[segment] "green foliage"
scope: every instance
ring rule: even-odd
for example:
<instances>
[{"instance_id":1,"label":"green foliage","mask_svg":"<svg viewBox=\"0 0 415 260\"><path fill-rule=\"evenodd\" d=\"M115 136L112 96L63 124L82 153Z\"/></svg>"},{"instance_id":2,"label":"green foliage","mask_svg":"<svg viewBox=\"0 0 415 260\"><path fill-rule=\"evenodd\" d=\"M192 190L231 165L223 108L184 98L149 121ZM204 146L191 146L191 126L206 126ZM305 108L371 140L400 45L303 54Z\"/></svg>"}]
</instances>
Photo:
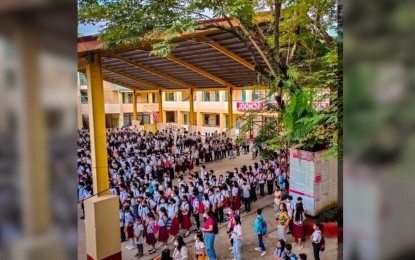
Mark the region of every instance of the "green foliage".
<instances>
[{"instance_id":1,"label":"green foliage","mask_svg":"<svg viewBox=\"0 0 415 260\"><path fill-rule=\"evenodd\" d=\"M329 149L329 155L336 155L338 149L338 132L342 125L342 120L337 120L342 111L342 98L336 97L339 90L337 40L328 36L327 31L337 27L336 0L312 0L308 1L288 0L278 0L281 5L280 19L276 21L275 0L78 0L79 12L79 23L103 23L98 37L108 49L128 45L138 46L151 44L153 54L164 57L168 56L176 45L171 41L183 32L187 32L214 27L233 32L241 40L252 47L251 40L257 42L271 68L265 65L257 51L251 53L259 80L256 84L270 85L271 95L278 93L282 98L284 104L271 104L267 106L274 112L279 112L279 116L264 125L255 140L256 144L266 144L268 149L273 150L292 146L306 150ZM245 29L221 25L209 25L198 23L201 19L224 18L237 19ZM330 90L330 106L322 110L315 110L315 103L329 98L322 94L325 90ZM250 130L251 123L242 127L242 134ZM274 70L277 77L268 71ZM280 33L274 33L277 26ZM253 116L260 111L254 111ZM263 17L262 21L257 16Z\"/></svg>"},{"instance_id":2,"label":"green foliage","mask_svg":"<svg viewBox=\"0 0 415 260\"><path fill-rule=\"evenodd\" d=\"M318 217L319 221L324 222L338 222L339 227L341 227L343 224L343 209L340 207L336 206L325 210L320 213Z\"/></svg>"}]
</instances>

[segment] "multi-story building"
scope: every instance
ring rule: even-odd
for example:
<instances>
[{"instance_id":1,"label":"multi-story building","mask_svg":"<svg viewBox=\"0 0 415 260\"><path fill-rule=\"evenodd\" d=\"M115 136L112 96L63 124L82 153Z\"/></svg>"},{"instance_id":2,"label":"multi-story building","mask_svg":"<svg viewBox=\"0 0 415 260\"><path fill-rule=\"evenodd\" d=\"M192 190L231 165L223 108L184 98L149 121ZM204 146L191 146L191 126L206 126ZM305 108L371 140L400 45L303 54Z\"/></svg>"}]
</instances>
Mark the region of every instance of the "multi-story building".
<instances>
[{"instance_id":1,"label":"multi-story building","mask_svg":"<svg viewBox=\"0 0 415 260\"><path fill-rule=\"evenodd\" d=\"M210 91L196 91L194 94L194 120L197 127L197 131L204 133L223 132L229 128L228 105L228 92L221 90L214 90ZM106 128L119 128L123 126L129 126L133 125L133 90L111 83L104 81L104 93L106 120ZM162 100L162 117L165 123L169 123L175 126L184 127L188 126L189 122L189 101L190 95L188 91L172 92L166 91L161 94ZM245 122L245 113L250 110L262 107L264 102L272 102L272 95L269 95L269 90L235 90L233 94L232 107L233 105L233 124L234 128L239 129ZM137 91L136 96L137 119L140 125L154 125L160 122L158 100L158 95L155 93L141 92ZM88 104L86 79L83 74L79 74L79 98L78 121L78 128L88 127ZM253 125L253 130L250 135L255 135L255 133L261 124L276 114L263 113L256 116Z\"/></svg>"}]
</instances>

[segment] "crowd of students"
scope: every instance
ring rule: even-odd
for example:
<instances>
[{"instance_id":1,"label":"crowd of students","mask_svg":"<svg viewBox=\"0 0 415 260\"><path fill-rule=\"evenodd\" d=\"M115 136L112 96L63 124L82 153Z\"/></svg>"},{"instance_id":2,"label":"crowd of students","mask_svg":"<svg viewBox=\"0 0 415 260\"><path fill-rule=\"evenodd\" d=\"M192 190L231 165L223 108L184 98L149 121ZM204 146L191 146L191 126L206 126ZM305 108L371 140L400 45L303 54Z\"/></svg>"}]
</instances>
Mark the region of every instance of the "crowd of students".
<instances>
[{"instance_id":1,"label":"crowd of students","mask_svg":"<svg viewBox=\"0 0 415 260\"><path fill-rule=\"evenodd\" d=\"M236 145L222 134L216 134L205 137L203 142L200 133L194 134L166 131L154 133L140 132L134 129L109 129L107 133L109 178L110 192L120 198L120 233L122 242L128 241L126 248L130 250L137 249L136 258L145 255L143 247L144 242L150 246L148 254L156 254L156 243L160 242L162 246L174 241L175 249L172 259L188 259L188 251L183 239L189 236L192 229L192 217L195 224L195 246L194 251L196 256L213 260L217 259L214 245L215 237L218 231L218 223L228 222L229 240L235 259L240 260L242 230L240 217L242 204L245 212L251 211L251 203L264 196L273 194L276 206L280 252L282 247L289 257L292 244L283 245L280 241L286 242L286 228L291 229L301 248L301 241L304 235L301 227L305 212L301 201L294 205L288 193L289 187L289 170L288 151L282 150L267 160L262 160L252 166L244 165L216 176L214 170L208 170L206 163L228 157L233 158L241 151L249 153L249 143L245 142L240 145ZM92 186L89 131L85 130L78 130L78 152L79 200L83 210L83 201L93 195ZM259 224L255 222L255 232L258 236L259 246L256 250L261 251L261 257L266 255ZM274 256L283 259L282 253L278 256L276 249ZM184 231L183 236L179 236L180 229ZM320 242L316 236L314 241ZM226 208L229 214L224 214ZM188 174L188 178L183 177Z\"/></svg>"}]
</instances>

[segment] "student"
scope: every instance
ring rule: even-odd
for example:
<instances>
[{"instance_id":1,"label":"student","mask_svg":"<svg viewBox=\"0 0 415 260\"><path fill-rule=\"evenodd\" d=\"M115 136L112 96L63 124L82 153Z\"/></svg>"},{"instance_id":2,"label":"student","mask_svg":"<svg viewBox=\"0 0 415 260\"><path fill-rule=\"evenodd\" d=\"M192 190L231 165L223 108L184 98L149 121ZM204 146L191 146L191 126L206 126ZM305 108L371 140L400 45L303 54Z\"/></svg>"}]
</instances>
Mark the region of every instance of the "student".
<instances>
[{"instance_id":1,"label":"student","mask_svg":"<svg viewBox=\"0 0 415 260\"><path fill-rule=\"evenodd\" d=\"M250 187L247 183L246 179L245 178L241 187L242 191L242 194L244 201L245 212L248 213L251 209L250 192Z\"/></svg>"},{"instance_id":2,"label":"student","mask_svg":"<svg viewBox=\"0 0 415 260\"><path fill-rule=\"evenodd\" d=\"M281 191L278 186L273 194L274 200L274 209L278 214L279 209L279 205L281 200Z\"/></svg>"},{"instance_id":3,"label":"student","mask_svg":"<svg viewBox=\"0 0 415 260\"><path fill-rule=\"evenodd\" d=\"M125 226L124 221L125 223L125 213L123 208L121 204L119 206L120 209L119 212L120 230L121 238L121 243L125 241L126 241L125 231L125 227L123 226Z\"/></svg>"},{"instance_id":4,"label":"student","mask_svg":"<svg viewBox=\"0 0 415 260\"><path fill-rule=\"evenodd\" d=\"M307 255L304 253L300 253L299 255L299 259L303 260L307 260Z\"/></svg>"},{"instance_id":5,"label":"student","mask_svg":"<svg viewBox=\"0 0 415 260\"><path fill-rule=\"evenodd\" d=\"M155 247L156 241L155 235L153 230L156 223L155 224L155 219L154 215L151 212L147 214L147 216L148 220L146 224L146 243L151 246L151 249L149 250L149 254L154 254L156 251Z\"/></svg>"},{"instance_id":6,"label":"student","mask_svg":"<svg viewBox=\"0 0 415 260\"><path fill-rule=\"evenodd\" d=\"M285 241L281 239L280 238L277 242L277 246L273 256L274 258L274 260L282 260L286 256L285 247Z\"/></svg>"},{"instance_id":7,"label":"student","mask_svg":"<svg viewBox=\"0 0 415 260\"><path fill-rule=\"evenodd\" d=\"M289 225L288 223L289 232L287 232L287 234L291 234L292 230L293 220L293 215L295 208L294 203L292 201L293 198L290 194L285 202L289 219Z\"/></svg>"},{"instance_id":8,"label":"student","mask_svg":"<svg viewBox=\"0 0 415 260\"><path fill-rule=\"evenodd\" d=\"M135 241L138 251L138 253L134 256L138 257L142 257L143 255L143 251L144 233L144 227L142 223L142 218L139 216L138 216L134 224L134 231Z\"/></svg>"},{"instance_id":9,"label":"student","mask_svg":"<svg viewBox=\"0 0 415 260\"><path fill-rule=\"evenodd\" d=\"M318 222L313 225L313 227L314 231L310 237L311 241L312 239L313 252L315 260L320 260L320 256L319 255L321 246L320 241L321 243L322 236L321 234L323 226L322 223Z\"/></svg>"},{"instance_id":10,"label":"student","mask_svg":"<svg viewBox=\"0 0 415 260\"><path fill-rule=\"evenodd\" d=\"M169 235L167 228L168 216L167 210L163 207L161 207L159 211L158 226L159 226L158 237L158 241L162 242L164 244L162 245L167 245L167 242Z\"/></svg>"},{"instance_id":11,"label":"student","mask_svg":"<svg viewBox=\"0 0 415 260\"><path fill-rule=\"evenodd\" d=\"M232 236L232 232L235 225L234 217L236 216L236 215L233 208L230 208L228 214L228 232L231 244L231 247L228 249L232 250L232 254L233 252L233 240L231 236Z\"/></svg>"},{"instance_id":12,"label":"student","mask_svg":"<svg viewBox=\"0 0 415 260\"><path fill-rule=\"evenodd\" d=\"M195 260L203 260L206 256L206 247L204 241L203 235L201 232L197 232L194 236L195 243L194 248L195 256Z\"/></svg>"},{"instance_id":13,"label":"student","mask_svg":"<svg viewBox=\"0 0 415 260\"><path fill-rule=\"evenodd\" d=\"M234 226L231 237L228 242L231 243L231 239L233 242L233 246L234 260L240 260L242 259L241 255L242 237L242 229L240 216L236 215L234 218Z\"/></svg>"},{"instance_id":14,"label":"student","mask_svg":"<svg viewBox=\"0 0 415 260\"><path fill-rule=\"evenodd\" d=\"M197 198L197 194L195 191L192 195L193 201L193 215L196 223L197 231L200 231L200 214L203 214L204 208L204 204Z\"/></svg>"},{"instance_id":15,"label":"student","mask_svg":"<svg viewBox=\"0 0 415 260\"><path fill-rule=\"evenodd\" d=\"M188 260L188 250L182 236L177 236L175 239L174 244L175 248L173 254L173 259L176 260Z\"/></svg>"},{"instance_id":16,"label":"student","mask_svg":"<svg viewBox=\"0 0 415 260\"><path fill-rule=\"evenodd\" d=\"M291 251L292 249L292 245L290 244L286 244L285 248L286 254L286 256L288 256L290 260L297 260L299 259L298 256Z\"/></svg>"},{"instance_id":17,"label":"student","mask_svg":"<svg viewBox=\"0 0 415 260\"><path fill-rule=\"evenodd\" d=\"M286 230L289 224L289 219L287 211L286 204L284 203L280 203L280 211L276 214L278 238L283 240L286 241Z\"/></svg>"},{"instance_id":18,"label":"student","mask_svg":"<svg viewBox=\"0 0 415 260\"><path fill-rule=\"evenodd\" d=\"M262 215L262 209L257 209L257 218L255 219L254 228L254 234L257 235L258 239L258 242L259 246L254 249L257 251L262 251L261 256L265 256L266 254L266 250L265 246L263 242L263 235L265 235L264 233L263 226L263 222L266 222L265 218Z\"/></svg>"},{"instance_id":19,"label":"student","mask_svg":"<svg viewBox=\"0 0 415 260\"><path fill-rule=\"evenodd\" d=\"M162 251L162 254L159 256L153 259L156 260L173 260L173 257L170 256L170 249L166 247L166 249L165 247Z\"/></svg>"},{"instance_id":20,"label":"student","mask_svg":"<svg viewBox=\"0 0 415 260\"><path fill-rule=\"evenodd\" d=\"M216 260L216 254L214 246L215 237L214 228L215 222L214 217L214 213L210 210L204 213L204 218L207 219L203 226L202 230L204 233L206 242L207 252L209 260Z\"/></svg>"},{"instance_id":21,"label":"student","mask_svg":"<svg viewBox=\"0 0 415 260\"><path fill-rule=\"evenodd\" d=\"M135 248L134 243L134 227L133 229L134 223L134 219L129 207L130 206L126 206L125 209L125 227L124 231L129 242L129 244L126 248L129 250L131 250Z\"/></svg>"},{"instance_id":22,"label":"student","mask_svg":"<svg viewBox=\"0 0 415 260\"><path fill-rule=\"evenodd\" d=\"M169 241L171 242L173 241L175 236L179 233L180 227L180 223L178 214L179 212L179 208L176 204L176 202L174 198L169 198L168 203L169 201L168 212L168 216L171 220L171 226L168 233L174 237Z\"/></svg>"},{"instance_id":23,"label":"student","mask_svg":"<svg viewBox=\"0 0 415 260\"><path fill-rule=\"evenodd\" d=\"M266 181L267 185L268 195L271 195L273 190L273 184L275 177L275 172L274 174L273 169L269 169L267 174Z\"/></svg>"},{"instance_id":24,"label":"student","mask_svg":"<svg viewBox=\"0 0 415 260\"><path fill-rule=\"evenodd\" d=\"M186 229L186 234L185 232L184 237L188 237L190 232L191 225L191 221L189 213L190 211L190 204L189 204L187 195L183 195L182 198L182 203L180 209L182 213L183 218L181 224L182 229Z\"/></svg>"},{"instance_id":25,"label":"student","mask_svg":"<svg viewBox=\"0 0 415 260\"><path fill-rule=\"evenodd\" d=\"M306 211L303 206L301 197L297 197L297 204L296 202L293 218L293 228L292 235L294 239L293 246L297 245L295 239L297 239L299 245L299 249L303 249L302 240L304 237L304 228L303 223L305 219L305 215Z\"/></svg>"}]
</instances>

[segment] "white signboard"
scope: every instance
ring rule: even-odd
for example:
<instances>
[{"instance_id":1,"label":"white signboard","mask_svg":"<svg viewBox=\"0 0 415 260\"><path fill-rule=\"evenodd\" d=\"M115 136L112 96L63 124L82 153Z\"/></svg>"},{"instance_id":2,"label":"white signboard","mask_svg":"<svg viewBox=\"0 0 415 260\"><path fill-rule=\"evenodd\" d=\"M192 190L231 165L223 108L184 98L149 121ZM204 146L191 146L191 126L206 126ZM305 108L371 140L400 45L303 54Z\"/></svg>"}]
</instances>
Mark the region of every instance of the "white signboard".
<instances>
[{"instance_id":1,"label":"white signboard","mask_svg":"<svg viewBox=\"0 0 415 260\"><path fill-rule=\"evenodd\" d=\"M315 216L319 214L322 209L331 205L337 204L337 158L332 158L326 161L323 157L325 151L317 152L316 153L291 149L290 152L290 188L289 192L295 202L298 197L302 197L304 206L306 209L308 215Z\"/></svg>"}]
</instances>

